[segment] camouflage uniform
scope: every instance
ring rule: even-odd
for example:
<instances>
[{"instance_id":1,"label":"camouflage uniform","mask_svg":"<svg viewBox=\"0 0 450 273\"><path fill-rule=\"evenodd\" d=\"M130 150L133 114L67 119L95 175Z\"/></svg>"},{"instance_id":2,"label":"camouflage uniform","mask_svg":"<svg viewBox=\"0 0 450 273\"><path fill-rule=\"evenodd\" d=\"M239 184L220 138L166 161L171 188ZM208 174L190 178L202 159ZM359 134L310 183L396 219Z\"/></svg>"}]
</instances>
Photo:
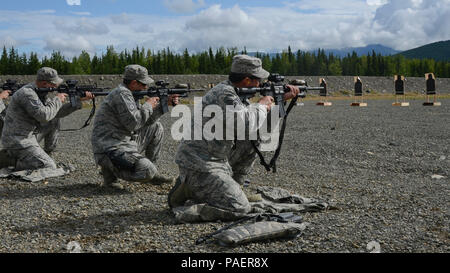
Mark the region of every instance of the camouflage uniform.
<instances>
[{"instance_id":1,"label":"camouflage uniform","mask_svg":"<svg viewBox=\"0 0 450 273\"><path fill-rule=\"evenodd\" d=\"M144 103L142 106L134 100L132 93L124 84L120 84L103 101L95 117L93 132L91 138L95 161L102 167L102 172L106 182L107 179L115 180L117 177L128 181L149 182L157 173L157 169L153 163L157 160L161 146L164 132L159 117L163 114L160 105L154 111L149 103Z\"/></svg>"},{"instance_id":2,"label":"camouflage uniform","mask_svg":"<svg viewBox=\"0 0 450 273\"><path fill-rule=\"evenodd\" d=\"M56 148L58 141L60 129L60 118L56 118L45 124L41 124L37 129L36 132L36 136L38 143L41 143L41 141L44 141L44 151L49 154L51 154Z\"/></svg>"},{"instance_id":3,"label":"camouflage uniform","mask_svg":"<svg viewBox=\"0 0 450 273\"><path fill-rule=\"evenodd\" d=\"M56 148L58 142L60 127L60 118L55 118L47 123L41 124L40 123L38 127L35 132L38 143L41 143L42 140L44 140L44 150L47 154L51 154ZM0 112L0 138L1 136L4 122L6 114L6 109ZM0 110L1 110L2 106L2 102L0 102Z\"/></svg>"},{"instance_id":4,"label":"camouflage uniform","mask_svg":"<svg viewBox=\"0 0 450 273\"><path fill-rule=\"evenodd\" d=\"M44 135L38 137L35 133L43 128L47 128L47 131L56 124L60 125L58 120L81 108L81 102L79 98L76 107L72 107L69 103L63 105L58 97L52 98L39 98L38 94L32 89L36 88L36 83L30 83L19 90L12 96L6 112L4 128L2 134L1 143L3 147L3 153L7 153L11 160L15 161L16 171L29 169L50 168L56 168L56 164L44 150L40 146L37 138L42 139ZM46 138L46 150L54 149L54 143L48 143ZM0 166L4 167L11 164L11 161L7 162L0 162Z\"/></svg>"},{"instance_id":5,"label":"camouflage uniform","mask_svg":"<svg viewBox=\"0 0 450 273\"><path fill-rule=\"evenodd\" d=\"M2 111L4 111L6 107L3 101L3 100L0 99L0 114L4 112Z\"/></svg>"},{"instance_id":6,"label":"camouflage uniform","mask_svg":"<svg viewBox=\"0 0 450 273\"><path fill-rule=\"evenodd\" d=\"M208 211L207 215L201 215L199 220L211 221L223 218L223 209L235 217L227 217L226 221L235 218L239 218L249 212L251 208L247 198L237 181L241 182L242 178L249 173L256 158L256 154L250 142L245 140L240 141L220 140L185 140L180 143L176 156L176 162L181 170L177 183L183 183L186 198L198 203L206 203L208 207L204 212ZM258 129L258 123L266 119L267 111L265 106L258 104L251 105L247 107L241 101L230 81L224 81L209 91L202 99L202 108L211 105L218 105L225 114L227 105L234 106L238 117L242 118L248 131L254 131ZM208 122L211 118L203 117L203 125Z\"/></svg>"},{"instance_id":7,"label":"camouflage uniform","mask_svg":"<svg viewBox=\"0 0 450 273\"><path fill-rule=\"evenodd\" d=\"M4 120L6 112L5 111L6 107L3 101L3 100L0 99L0 138L1 136L2 130L3 128Z\"/></svg>"}]
</instances>

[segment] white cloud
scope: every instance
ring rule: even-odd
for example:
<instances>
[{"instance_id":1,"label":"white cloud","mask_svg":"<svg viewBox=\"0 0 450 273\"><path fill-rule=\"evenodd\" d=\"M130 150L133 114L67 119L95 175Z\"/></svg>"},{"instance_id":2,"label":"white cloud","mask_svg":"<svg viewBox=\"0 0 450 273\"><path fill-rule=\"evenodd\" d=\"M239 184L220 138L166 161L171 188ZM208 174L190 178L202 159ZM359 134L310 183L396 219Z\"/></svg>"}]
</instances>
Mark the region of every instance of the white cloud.
<instances>
[{"instance_id":1,"label":"white cloud","mask_svg":"<svg viewBox=\"0 0 450 273\"><path fill-rule=\"evenodd\" d=\"M60 30L66 33L71 34L84 34L84 35L88 34L101 35L109 33L109 29L105 23L101 22L97 22L93 19L84 18L80 18L74 22L69 22L63 19L56 19L54 22L55 27Z\"/></svg>"},{"instance_id":2,"label":"white cloud","mask_svg":"<svg viewBox=\"0 0 450 273\"><path fill-rule=\"evenodd\" d=\"M20 46L29 44L30 43L23 40L17 40L11 36L9 35L5 35L7 36L0 36L0 44L3 48L4 45L6 48L15 47L17 47L16 48Z\"/></svg>"},{"instance_id":3,"label":"white cloud","mask_svg":"<svg viewBox=\"0 0 450 273\"><path fill-rule=\"evenodd\" d=\"M69 12L72 14L80 16L89 16L92 14L89 12Z\"/></svg>"},{"instance_id":4,"label":"white cloud","mask_svg":"<svg viewBox=\"0 0 450 273\"><path fill-rule=\"evenodd\" d=\"M289 45L296 49L311 49L337 47L344 47L350 44L364 45L359 34L353 34L355 26L371 26L366 19L371 9L359 1L341 1L343 5L334 5L333 8L319 14L309 12L313 10L321 10L326 8L330 2L326 1L304 1L296 3L292 3L276 8L253 8L245 10L237 5L231 8L223 8L219 5L215 5L203 10L186 21L186 33L180 41L186 47L201 50L210 46L215 47L230 47L235 46L241 48L246 46L248 50L277 50L286 49ZM367 7L357 12L348 8L352 6Z\"/></svg>"},{"instance_id":5,"label":"white cloud","mask_svg":"<svg viewBox=\"0 0 450 273\"><path fill-rule=\"evenodd\" d=\"M365 1L357 0L305 0L296 2L285 3L278 8L264 7L243 8L236 6L230 9L216 5L200 12L186 21L186 37L181 43L194 48L228 46L246 47L256 50L278 50L285 49L289 45L294 49L341 48L346 47L364 46L370 44L382 44L401 50L405 50L436 41L450 39L450 9L449 0L369 0Z\"/></svg>"},{"instance_id":6,"label":"white cloud","mask_svg":"<svg viewBox=\"0 0 450 273\"><path fill-rule=\"evenodd\" d=\"M71 6L76 5L81 5L81 0L66 0L66 3Z\"/></svg>"},{"instance_id":7,"label":"white cloud","mask_svg":"<svg viewBox=\"0 0 450 273\"><path fill-rule=\"evenodd\" d=\"M82 50L92 53L95 53L95 48L87 39L82 36L78 36L74 37L63 38L59 37L49 37L45 39L45 45L44 49L48 51L59 51L64 55L69 57L76 56L80 54Z\"/></svg>"},{"instance_id":8,"label":"white cloud","mask_svg":"<svg viewBox=\"0 0 450 273\"><path fill-rule=\"evenodd\" d=\"M128 15L129 14L123 13L119 15L113 15L110 17L111 21L115 24L128 24L132 21L131 20Z\"/></svg>"},{"instance_id":9,"label":"white cloud","mask_svg":"<svg viewBox=\"0 0 450 273\"><path fill-rule=\"evenodd\" d=\"M200 12L200 13L187 21L186 24L187 29L199 30L210 29L219 29L241 27L251 28L255 27L259 22L251 18L242 10L236 5L229 9L222 9L220 5L214 5L209 8Z\"/></svg>"},{"instance_id":10,"label":"white cloud","mask_svg":"<svg viewBox=\"0 0 450 273\"><path fill-rule=\"evenodd\" d=\"M146 24L142 24L134 28L135 31L139 33L154 33L154 30L150 25Z\"/></svg>"},{"instance_id":11,"label":"white cloud","mask_svg":"<svg viewBox=\"0 0 450 273\"><path fill-rule=\"evenodd\" d=\"M86 18L73 15L63 16L51 11L29 11L17 12L0 10L0 24L4 24L8 27L0 28L0 45L23 45L25 41L29 43L26 48L49 51L59 48L68 54L75 54L75 50L104 50L107 45L113 45L118 51L143 46L149 49L158 50L169 47L177 52L187 48L191 51L202 51L212 47L237 47L242 50L245 45L249 51L279 51L290 46L294 50L300 49L304 50L322 48L338 48L381 44L402 50L441 40L450 40L450 9L449 0L320 0L303 0L292 2L283 2L276 7L247 7L238 5L231 7L213 5L199 11L192 15L170 16L126 13L104 16L90 16Z\"/></svg>"},{"instance_id":12,"label":"white cloud","mask_svg":"<svg viewBox=\"0 0 450 273\"><path fill-rule=\"evenodd\" d=\"M387 0L367 0L366 2L368 5L375 6L383 5L387 3Z\"/></svg>"},{"instance_id":13,"label":"white cloud","mask_svg":"<svg viewBox=\"0 0 450 273\"><path fill-rule=\"evenodd\" d=\"M332 15L357 15L368 11L372 11L377 8L372 5L367 4L367 2L359 0L323 0L319 1L313 0L304 0L300 1L295 1L290 3L286 3L285 7L293 9L298 13L303 14ZM370 1L375 1L373 0L367 0Z\"/></svg>"},{"instance_id":14,"label":"white cloud","mask_svg":"<svg viewBox=\"0 0 450 273\"><path fill-rule=\"evenodd\" d=\"M389 33L392 40L385 42L392 44L400 49L408 49L417 46L441 40L446 40L450 39L450 5L450 1L446 0L391 0L377 10L373 22L373 29L377 29Z\"/></svg>"},{"instance_id":15,"label":"white cloud","mask_svg":"<svg viewBox=\"0 0 450 273\"><path fill-rule=\"evenodd\" d=\"M193 1L191 0L164 0L164 5L171 11L177 13L189 13L193 12L198 9L205 6L205 4L204 0Z\"/></svg>"}]
</instances>

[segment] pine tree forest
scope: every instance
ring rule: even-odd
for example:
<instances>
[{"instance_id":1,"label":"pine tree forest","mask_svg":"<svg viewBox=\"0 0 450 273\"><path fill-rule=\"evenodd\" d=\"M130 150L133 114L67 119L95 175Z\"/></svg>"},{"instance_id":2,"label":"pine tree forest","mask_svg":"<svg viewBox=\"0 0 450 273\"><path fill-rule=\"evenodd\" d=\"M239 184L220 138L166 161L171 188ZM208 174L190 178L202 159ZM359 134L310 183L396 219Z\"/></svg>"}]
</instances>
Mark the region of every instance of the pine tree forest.
<instances>
[{"instance_id":1,"label":"pine tree forest","mask_svg":"<svg viewBox=\"0 0 450 273\"><path fill-rule=\"evenodd\" d=\"M214 50L210 48L204 52L192 54L186 49L181 53L172 51L168 48L156 51L148 50L138 47L134 49L117 52L113 46L108 46L101 56L95 55L91 56L84 50L79 56L68 59L59 52L53 52L50 57L45 56L39 60L37 53L21 54L13 47L9 49L4 47L0 59L0 75L34 75L40 67L45 66L55 68L61 75L92 74L122 74L125 66L129 64L139 64L148 68L150 74L229 74L233 56L237 54L247 54L246 49L240 51L236 48L221 48ZM374 52L370 54L359 56L354 52L342 58L331 54L327 55L323 49L312 52L299 51L293 52L289 48L278 54L252 53L262 60L264 68L270 72L288 76L378 76L391 76L395 74L400 74L409 77L422 77L426 73L433 72L437 77L450 78L450 62L436 61L432 59L407 59L401 55L383 56Z\"/></svg>"}]
</instances>

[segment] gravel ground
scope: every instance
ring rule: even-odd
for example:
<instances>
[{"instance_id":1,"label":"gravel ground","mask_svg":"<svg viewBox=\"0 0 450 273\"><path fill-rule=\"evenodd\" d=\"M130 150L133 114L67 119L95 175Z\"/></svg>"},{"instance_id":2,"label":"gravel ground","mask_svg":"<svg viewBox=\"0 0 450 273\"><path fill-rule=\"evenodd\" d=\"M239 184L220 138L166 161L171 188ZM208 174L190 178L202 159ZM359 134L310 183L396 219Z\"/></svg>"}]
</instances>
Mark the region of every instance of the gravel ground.
<instances>
[{"instance_id":1,"label":"gravel ground","mask_svg":"<svg viewBox=\"0 0 450 273\"><path fill-rule=\"evenodd\" d=\"M310 86L318 86L320 78L325 78L328 85L328 90L331 95L338 94L342 92L353 94L354 86L354 76L286 76L285 82L295 79L305 79ZM190 83L193 88L208 88L209 84L216 84L228 78L228 75L210 75L200 74L198 75L150 75L155 81L162 80L170 83L172 88L179 83ZM78 81L82 85L89 85L96 84L100 87L107 88L105 87L113 88L122 82L122 75L62 75L63 79L73 79ZM368 91L372 93L385 94L393 94L395 89L393 76L385 77L370 77L360 76L363 83L363 91ZM405 94L419 94L425 92L426 82L424 77L407 77L405 84ZM0 75L0 82L4 82L8 79L12 79L16 80L20 83L27 83L35 80L36 75ZM438 94L450 94L450 78L436 78L436 86Z\"/></svg>"},{"instance_id":2,"label":"gravel ground","mask_svg":"<svg viewBox=\"0 0 450 273\"><path fill-rule=\"evenodd\" d=\"M374 241L380 244L381 252L449 252L450 146L450 100L442 100L442 107L423 107L419 101L413 101L410 107L393 107L390 101L373 100L366 108L349 107L351 101L334 101L332 107L320 107L309 101L293 110L290 117L277 174L267 173L257 164L253 170L251 189L261 185L281 187L304 196L324 199L335 203L338 209L317 213L306 213L303 218L311 224L302 236L294 240L256 243L234 248L219 247L213 244L196 246L194 242L199 236L221 227L224 223L176 224L168 208L167 197L170 186L155 186L124 182L127 191L119 193L104 190L99 187L101 179L92 157L90 139L91 127L76 133L62 133L57 151L53 155L57 162L71 163L76 167L76 171L64 177L33 183L0 179L0 252L67 252L67 244L72 241L78 241L82 252L256 252L264 253L333 252L368 252L367 243ZM161 172L176 177L178 169L173 159L177 144L170 138L170 126L174 121L167 115L161 118L167 133L158 166ZM64 120L63 128L72 128L83 124L89 110L85 109L75 113Z\"/></svg>"}]
</instances>

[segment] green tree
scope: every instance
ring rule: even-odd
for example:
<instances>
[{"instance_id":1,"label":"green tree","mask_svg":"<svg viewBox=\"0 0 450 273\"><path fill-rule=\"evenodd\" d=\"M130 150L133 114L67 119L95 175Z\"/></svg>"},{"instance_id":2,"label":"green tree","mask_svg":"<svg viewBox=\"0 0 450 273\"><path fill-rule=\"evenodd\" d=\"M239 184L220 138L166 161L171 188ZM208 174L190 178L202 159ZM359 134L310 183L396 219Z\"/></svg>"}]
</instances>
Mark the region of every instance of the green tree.
<instances>
[{"instance_id":1,"label":"green tree","mask_svg":"<svg viewBox=\"0 0 450 273\"><path fill-rule=\"evenodd\" d=\"M3 48L2 54L0 60L0 74L5 75L10 74L9 67L8 68L9 60L8 55L5 45Z\"/></svg>"},{"instance_id":2,"label":"green tree","mask_svg":"<svg viewBox=\"0 0 450 273\"><path fill-rule=\"evenodd\" d=\"M90 74L92 73L91 64L91 59L89 53L83 50L81 54L80 54L78 58L78 62L82 70L82 74Z\"/></svg>"},{"instance_id":3,"label":"green tree","mask_svg":"<svg viewBox=\"0 0 450 273\"><path fill-rule=\"evenodd\" d=\"M335 76L341 76L342 74L342 68L339 60L335 59L329 66L329 74Z\"/></svg>"},{"instance_id":4,"label":"green tree","mask_svg":"<svg viewBox=\"0 0 450 273\"><path fill-rule=\"evenodd\" d=\"M41 64L36 53L31 52L30 55L30 57L28 63L27 74L29 75L36 74L39 69L41 66Z\"/></svg>"}]
</instances>

